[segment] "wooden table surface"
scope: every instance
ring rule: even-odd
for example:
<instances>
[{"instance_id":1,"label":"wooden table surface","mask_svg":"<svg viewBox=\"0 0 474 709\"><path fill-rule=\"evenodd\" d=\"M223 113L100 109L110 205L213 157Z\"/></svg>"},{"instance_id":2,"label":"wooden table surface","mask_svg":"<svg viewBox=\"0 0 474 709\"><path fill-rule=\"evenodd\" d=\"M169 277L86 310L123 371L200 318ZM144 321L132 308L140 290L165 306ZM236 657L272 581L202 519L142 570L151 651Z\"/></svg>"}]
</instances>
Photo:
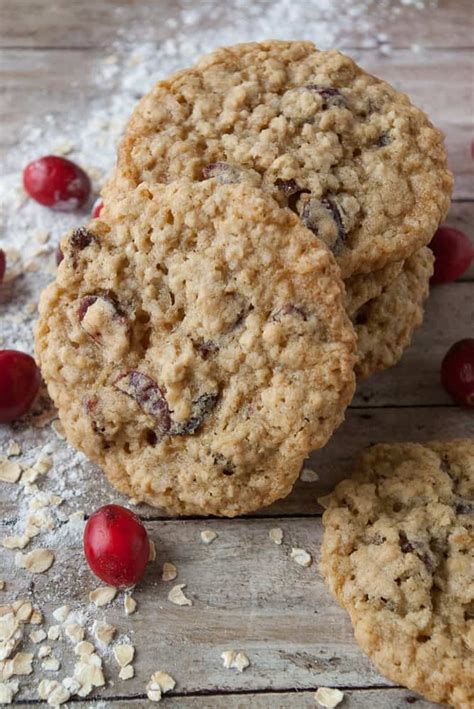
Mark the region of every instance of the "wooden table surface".
<instances>
[{"instance_id":1,"label":"wooden table surface","mask_svg":"<svg viewBox=\"0 0 474 709\"><path fill-rule=\"evenodd\" d=\"M290 497L253 515L235 520L169 519L151 508L137 507L159 552L135 595L139 611L127 619L118 600L105 610L106 619L129 636L136 649L135 678L120 682L113 660L104 659L108 684L80 703L90 707L94 701L106 700L105 706L140 707L148 704L144 688L152 672L165 669L177 679L176 689L163 701L170 707L203 709L209 707L312 707L317 686L339 687L345 691L344 708L379 709L405 706L415 695L381 677L354 642L349 620L327 591L317 568L322 528L317 498L349 473L358 451L374 441L421 440L474 435L474 412L456 407L438 383L441 357L453 342L474 334L474 271L473 267L459 282L431 290L425 321L399 365L361 384L342 426L325 449L312 455L308 464L321 476L317 483L298 483ZM108 86L98 87L91 74L98 60L110 54L113 43L129 23L143 23L149 40L162 41L172 32L163 20L176 15L184 3L139 1L43 2L39 0L1 0L0 34L2 103L0 107L2 159L15 169L15 156L25 123L41 122L46 112L60 116L78 104L78 117L99 92L108 92ZM386 30L392 47L389 55L361 42L357 29L341 46L366 68L408 93L444 132L456 181L453 204L447 222L474 236L474 189L470 144L473 137L473 0L441 0L436 8L419 12L405 6ZM87 602L87 593L97 585L85 565L80 544L66 541L57 552L52 570L35 578L33 586L25 574L14 570L14 553L3 549L0 554L0 578L7 582L5 591L0 591L0 604L30 595L51 623L51 612L65 601L73 608ZM92 465L71 456L65 443L57 441L56 459L77 467L77 505L87 512L117 498ZM14 430L0 425L0 453L13 436L25 450L38 450L54 437L49 426L39 430L19 425ZM177 607L166 601L170 585L160 581L161 562L169 559L179 568L178 582L187 584L186 592L193 602L192 607ZM14 525L18 514L18 486L0 483L0 538ZM252 664L243 674L222 668L221 653L229 648L245 651ZM23 679L16 703L38 701L36 689L41 670ZM288 558L292 545L310 550L316 562L309 568L301 568ZM270 541L268 531L277 525L285 534L280 548ZM202 529L216 530L218 538L208 547L199 540ZM220 24L233 20L229 9L217 18L216 35ZM417 697L417 708L434 706ZM71 667L71 649L63 667ZM13 294L4 307L12 307Z\"/></svg>"}]
</instances>

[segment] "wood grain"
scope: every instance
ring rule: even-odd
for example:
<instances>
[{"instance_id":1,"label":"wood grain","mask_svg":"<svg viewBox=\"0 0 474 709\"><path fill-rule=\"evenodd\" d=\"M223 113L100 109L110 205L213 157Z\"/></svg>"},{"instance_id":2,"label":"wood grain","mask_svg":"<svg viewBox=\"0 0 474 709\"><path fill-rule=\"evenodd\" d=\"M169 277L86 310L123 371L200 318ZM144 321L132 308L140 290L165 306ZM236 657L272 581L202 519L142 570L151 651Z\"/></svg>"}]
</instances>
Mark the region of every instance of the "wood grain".
<instances>
[{"instance_id":1,"label":"wood grain","mask_svg":"<svg viewBox=\"0 0 474 709\"><path fill-rule=\"evenodd\" d=\"M46 47L65 48L75 47L90 48L110 46L119 36L124 41L160 41L173 34L166 20L171 19L182 24L182 11L193 4L187 0L127 0L86 0L80 3L73 3L68 0L56 0L50 11L45 11L45 0L2 0L0 19L2 28L0 46L30 48ZM472 46L473 31L472 0L439 0L434 7L426 7L422 12L396 3L401 9L399 16L391 15L389 24L375 1L355 16L350 14L354 4L345 0L335 0L341 18L346 16L349 30L341 33L339 46L353 48L359 46L365 36L362 30L368 22L374 29L374 42L378 33L386 34L394 47L409 47L414 44L451 49ZM208 13L198 30L205 30L236 25L247 10L245 5L234 0L225 3L207 2ZM311 38L310 22L303 22L298 36ZM308 21L314 20L315 9L312 3L305 3ZM253 6L269 7L269 0L253 0ZM278 36L286 36L283 27Z\"/></svg>"}]
</instances>

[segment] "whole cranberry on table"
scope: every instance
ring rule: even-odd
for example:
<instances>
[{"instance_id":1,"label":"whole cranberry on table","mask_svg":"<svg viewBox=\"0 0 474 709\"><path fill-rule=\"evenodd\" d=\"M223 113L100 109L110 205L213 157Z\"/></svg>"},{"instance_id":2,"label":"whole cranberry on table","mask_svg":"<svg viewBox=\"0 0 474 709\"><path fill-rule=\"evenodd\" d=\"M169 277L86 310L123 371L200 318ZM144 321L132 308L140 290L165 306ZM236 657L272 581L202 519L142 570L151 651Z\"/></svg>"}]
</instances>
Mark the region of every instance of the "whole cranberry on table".
<instances>
[{"instance_id":1,"label":"whole cranberry on table","mask_svg":"<svg viewBox=\"0 0 474 709\"><path fill-rule=\"evenodd\" d=\"M466 235L462 232L452 227L443 226L438 229L429 245L435 255L434 273L431 279L431 283L438 284L452 282L461 276L469 267L474 259L474 246Z\"/></svg>"},{"instance_id":2,"label":"whole cranberry on table","mask_svg":"<svg viewBox=\"0 0 474 709\"><path fill-rule=\"evenodd\" d=\"M39 203L56 211L69 212L74 211L85 204L91 191L91 183L87 174L77 165L71 161L59 156L50 155L34 160L25 167L23 174L23 182L25 190L29 196Z\"/></svg>"},{"instance_id":3,"label":"whole cranberry on table","mask_svg":"<svg viewBox=\"0 0 474 709\"><path fill-rule=\"evenodd\" d=\"M474 338L468 338L455 343L448 351L443 360L441 368L441 380L444 387L457 403L465 406L474 407Z\"/></svg>"},{"instance_id":4,"label":"whole cranberry on table","mask_svg":"<svg viewBox=\"0 0 474 709\"><path fill-rule=\"evenodd\" d=\"M25 353L14 350L0 350L0 423L7 423L19 418L29 410L38 392L41 381L40 371L32 357Z\"/></svg>"},{"instance_id":5,"label":"whole cranberry on table","mask_svg":"<svg viewBox=\"0 0 474 709\"><path fill-rule=\"evenodd\" d=\"M6 268L6 257L5 253L1 248L0 251L0 284L3 280Z\"/></svg>"},{"instance_id":6,"label":"whole cranberry on table","mask_svg":"<svg viewBox=\"0 0 474 709\"><path fill-rule=\"evenodd\" d=\"M146 529L138 517L129 510L118 505L111 504L98 509L89 519L85 528L83 541L85 554L88 564L95 575L108 584L117 587L128 587L136 584L142 576L149 558L150 548Z\"/></svg>"}]
</instances>

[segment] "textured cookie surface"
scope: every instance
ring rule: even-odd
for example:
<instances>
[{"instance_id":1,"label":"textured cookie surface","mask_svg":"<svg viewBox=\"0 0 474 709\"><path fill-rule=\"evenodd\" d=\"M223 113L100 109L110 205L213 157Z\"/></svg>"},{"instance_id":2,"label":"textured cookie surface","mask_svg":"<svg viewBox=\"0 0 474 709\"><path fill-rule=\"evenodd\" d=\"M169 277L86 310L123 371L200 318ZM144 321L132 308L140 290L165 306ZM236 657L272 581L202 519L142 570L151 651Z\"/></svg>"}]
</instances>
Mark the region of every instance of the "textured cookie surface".
<instances>
[{"instance_id":1,"label":"textured cookie surface","mask_svg":"<svg viewBox=\"0 0 474 709\"><path fill-rule=\"evenodd\" d=\"M383 291L392 284L402 271L405 261L391 262L381 269L371 273L354 275L345 280L344 283L346 290L346 309L350 317L353 317L360 308L367 303L382 294Z\"/></svg>"},{"instance_id":2,"label":"textured cookie surface","mask_svg":"<svg viewBox=\"0 0 474 709\"><path fill-rule=\"evenodd\" d=\"M247 180L263 186L283 205L289 205L310 229L329 244L338 259L344 278L358 272L369 273L392 261L402 260L427 243L447 212L452 185L441 134L420 110L413 106L405 95L360 69L351 59L336 51L317 51L311 42L268 41L220 49L200 60L195 67L177 73L158 84L140 102L131 119L119 153L117 170L104 191L106 204L118 189L134 187L141 181L167 183L183 176L199 181L213 176L225 183Z\"/></svg>"},{"instance_id":3,"label":"textured cookie surface","mask_svg":"<svg viewBox=\"0 0 474 709\"><path fill-rule=\"evenodd\" d=\"M474 438L444 442L376 445L363 454L351 479L343 481L323 502L328 508L323 515L324 531L321 567L331 590L350 615L357 640L383 674L437 702L445 702L457 709L470 709L474 702Z\"/></svg>"},{"instance_id":4,"label":"textured cookie surface","mask_svg":"<svg viewBox=\"0 0 474 709\"><path fill-rule=\"evenodd\" d=\"M140 186L107 206L107 222L95 221L63 242L64 259L58 270L57 280L43 294L36 342L42 370L70 441L100 464L119 490L176 513L236 515L268 504L290 491L306 452L323 445L341 420L354 391L355 334L344 308L344 292L337 265L330 251L307 230L290 210L280 208L267 193L248 185L222 185L211 179L202 183L178 181L166 186Z\"/></svg>"},{"instance_id":5,"label":"textured cookie surface","mask_svg":"<svg viewBox=\"0 0 474 709\"><path fill-rule=\"evenodd\" d=\"M432 252L428 247L424 247L404 262L401 272L380 294L366 303L351 315L357 335L357 361L355 369L358 378L366 378L377 372L393 366L400 360L406 347L410 344L414 331L423 323L424 303L429 293L429 280L433 272L433 264L434 260Z\"/></svg>"}]
</instances>

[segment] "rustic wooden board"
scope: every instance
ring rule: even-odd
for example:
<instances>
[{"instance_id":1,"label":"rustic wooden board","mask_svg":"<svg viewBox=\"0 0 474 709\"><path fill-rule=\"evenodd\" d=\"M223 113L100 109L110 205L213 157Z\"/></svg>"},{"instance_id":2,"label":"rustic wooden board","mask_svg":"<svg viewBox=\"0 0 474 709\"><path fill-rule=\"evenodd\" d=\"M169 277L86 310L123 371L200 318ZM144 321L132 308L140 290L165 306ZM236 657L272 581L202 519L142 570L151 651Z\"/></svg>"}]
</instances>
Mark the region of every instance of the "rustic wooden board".
<instances>
[{"instance_id":1,"label":"rustic wooden board","mask_svg":"<svg viewBox=\"0 0 474 709\"><path fill-rule=\"evenodd\" d=\"M68 0L56 0L50 12L44 12L44 0L2 0L0 19L2 27L0 46L32 48L54 47L60 49L75 47L88 48L109 46L119 34L124 40L133 41L139 32L142 41L159 41L170 36L172 31L165 21L171 18L179 22L181 10L193 5L183 0L162 0L158 3L154 0L95 0L89 3L72 3ZM389 25L381 19L378 23L376 2L355 16L351 23L350 34L344 33L341 44L345 47L359 47L361 33L360 28L368 17L377 24L376 30L388 35L394 47L409 47L413 44L441 48L472 47L472 0L442 0L433 9L426 9L421 13L417 10L402 6L400 16L391 17ZM209 13L199 30L211 29L217 25L224 26L239 16L237 2L232 0L228 3L208 2ZM353 3L343 0L334 0L342 14L350 15ZM310 36L310 31L304 23L300 30L301 37ZM310 2L306 3L309 20L315 11ZM268 0L254 0L253 5L269 6ZM241 13L247 12L246 6L240 3ZM278 36L285 36L283 27Z\"/></svg>"}]
</instances>

